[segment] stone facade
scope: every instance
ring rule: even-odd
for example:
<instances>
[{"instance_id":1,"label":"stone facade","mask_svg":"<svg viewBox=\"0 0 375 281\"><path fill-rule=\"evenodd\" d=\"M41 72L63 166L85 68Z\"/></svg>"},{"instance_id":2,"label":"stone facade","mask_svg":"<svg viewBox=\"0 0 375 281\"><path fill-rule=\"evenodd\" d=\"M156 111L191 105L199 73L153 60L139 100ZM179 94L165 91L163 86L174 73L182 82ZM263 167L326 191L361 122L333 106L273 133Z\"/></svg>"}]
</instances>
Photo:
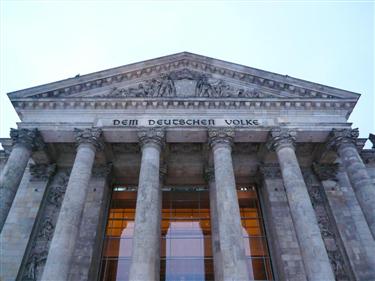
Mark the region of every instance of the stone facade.
<instances>
[{"instance_id":1,"label":"stone facade","mask_svg":"<svg viewBox=\"0 0 375 281\"><path fill-rule=\"evenodd\" d=\"M188 185L207 186L209 190L215 280L248 280L249 275L244 248L236 187L241 184L255 184L260 199L275 280L375 280L375 202L375 149L363 149L364 142L347 121L358 99L358 94L289 77L188 53L182 53L120 67L10 93L9 97L22 121L11 132L10 139L1 139L4 150L0 151L1 239L0 280L99 280L100 262L109 200L113 183L121 179L138 189L130 280L159 280L159 262L162 189L164 184L180 186ZM374 142L374 134L369 139Z\"/></svg>"}]
</instances>

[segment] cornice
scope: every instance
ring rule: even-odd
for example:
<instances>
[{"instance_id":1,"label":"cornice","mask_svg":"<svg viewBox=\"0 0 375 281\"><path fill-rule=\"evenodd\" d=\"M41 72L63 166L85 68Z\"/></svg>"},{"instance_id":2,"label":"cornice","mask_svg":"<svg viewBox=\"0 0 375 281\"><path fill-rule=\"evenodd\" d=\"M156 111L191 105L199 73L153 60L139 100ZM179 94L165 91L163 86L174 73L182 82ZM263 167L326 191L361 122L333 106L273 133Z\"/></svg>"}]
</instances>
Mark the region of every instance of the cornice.
<instances>
[{"instance_id":1,"label":"cornice","mask_svg":"<svg viewBox=\"0 0 375 281\"><path fill-rule=\"evenodd\" d=\"M307 110L311 109L318 110L341 110L346 111L345 116L349 115L356 102L356 101L333 99L328 100L320 99L311 100L270 98L266 99L232 98L177 98L131 98L127 99L117 98L88 98L62 99L58 100L54 99L34 99L26 98L14 100L12 103L18 112L25 110L39 110L44 109L48 110L71 109L91 110L94 109L185 109L264 109Z\"/></svg>"},{"instance_id":2,"label":"cornice","mask_svg":"<svg viewBox=\"0 0 375 281\"><path fill-rule=\"evenodd\" d=\"M8 94L12 101L33 96L43 99L58 97L69 97L82 92L104 87L110 87L115 84L121 82L139 81L153 78L173 71L187 69L194 71L199 71L208 75L216 75L230 80L234 80L281 92L287 96L292 95L296 95L303 98L342 99L351 99L356 102L360 96L355 93L326 86L290 77L252 68L188 53L183 53L138 63L73 78L14 92Z\"/></svg>"}]
</instances>

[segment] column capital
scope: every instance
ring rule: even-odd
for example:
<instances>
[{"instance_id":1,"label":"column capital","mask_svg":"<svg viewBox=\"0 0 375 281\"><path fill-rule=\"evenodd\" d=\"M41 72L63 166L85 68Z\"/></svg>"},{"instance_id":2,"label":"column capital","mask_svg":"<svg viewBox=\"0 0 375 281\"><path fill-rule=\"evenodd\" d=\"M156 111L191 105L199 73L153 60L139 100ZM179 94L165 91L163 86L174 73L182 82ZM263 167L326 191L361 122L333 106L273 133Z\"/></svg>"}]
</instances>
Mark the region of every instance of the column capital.
<instances>
[{"instance_id":1,"label":"column capital","mask_svg":"<svg viewBox=\"0 0 375 281\"><path fill-rule=\"evenodd\" d=\"M10 136L12 140L13 145L20 145L24 146L30 150L40 150L44 149L45 145L41 136L39 132L36 128L32 129L15 129L11 128L10 132Z\"/></svg>"},{"instance_id":2,"label":"column capital","mask_svg":"<svg viewBox=\"0 0 375 281\"><path fill-rule=\"evenodd\" d=\"M55 174L56 168L56 164L30 164L29 167L31 176L31 181L43 181L47 180L52 176Z\"/></svg>"},{"instance_id":3,"label":"column capital","mask_svg":"<svg viewBox=\"0 0 375 281\"><path fill-rule=\"evenodd\" d=\"M99 128L94 128L96 127L92 128L87 128L81 129L75 128L74 131L75 139L78 147L82 144L90 144L98 151L102 150L104 145L103 141L101 137L103 131Z\"/></svg>"},{"instance_id":4,"label":"column capital","mask_svg":"<svg viewBox=\"0 0 375 281\"><path fill-rule=\"evenodd\" d=\"M356 145L356 141L359 135L359 131L358 128L352 129L335 129L334 127L330 133L327 143L328 148L334 148L336 151L340 146L345 145L349 145L351 144L355 146Z\"/></svg>"},{"instance_id":5,"label":"column capital","mask_svg":"<svg viewBox=\"0 0 375 281\"><path fill-rule=\"evenodd\" d=\"M233 139L235 135L235 131L234 128L209 128L208 130L208 134L209 144L212 148L218 144L225 144L231 146L232 146L233 142Z\"/></svg>"},{"instance_id":6,"label":"column capital","mask_svg":"<svg viewBox=\"0 0 375 281\"><path fill-rule=\"evenodd\" d=\"M148 129L143 129L138 132L138 136L139 142L142 148L146 145L149 144L155 145L160 148L165 144L165 132L164 128L150 128Z\"/></svg>"},{"instance_id":7,"label":"column capital","mask_svg":"<svg viewBox=\"0 0 375 281\"><path fill-rule=\"evenodd\" d=\"M290 147L294 149L295 149L296 136L297 132L295 130L284 128L275 128L270 131L270 133L269 138L266 144L267 148L271 151L276 151L284 147Z\"/></svg>"}]
</instances>

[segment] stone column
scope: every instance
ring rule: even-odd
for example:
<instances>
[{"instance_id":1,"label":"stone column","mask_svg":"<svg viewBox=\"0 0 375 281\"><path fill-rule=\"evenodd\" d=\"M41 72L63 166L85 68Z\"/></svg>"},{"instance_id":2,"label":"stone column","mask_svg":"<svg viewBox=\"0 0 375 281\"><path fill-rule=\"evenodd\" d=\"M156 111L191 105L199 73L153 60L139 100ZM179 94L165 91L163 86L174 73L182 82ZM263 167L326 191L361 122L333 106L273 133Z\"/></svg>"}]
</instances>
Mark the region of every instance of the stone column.
<instances>
[{"instance_id":1,"label":"stone column","mask_svg":"<svg viewBox=\"0 0 375 281\"><path fill-rule=\"evenodd\" d=\"M306 273L309 281L335 280L334 276L319 228L315 214L298 162L295 152L295 140L296 132L279 128L271 131L270 138L267 145L270 150L275 150L277 155L292 217L304 262Z\"/></svg>"},{"instance_id":2,"label":"stone column","mask_svg":"<svg viewBox=\"0 0 375 281\"><path fill-rule=\"evenodd\" d=\"M360 205L371 231L373 237L375 240L375 187L359 154L356 147L355 142L359 135L358 129L333 129L327 146L335 148L340 158L342 163L346 170L358 201Z\"/></svg>"},{"instance_id":3,"label":"stone column","mask_svg":"<svg viewBox=\"0 0 375 281\"><path fill-rule=\"evenodd\" d=\"M152 128L147 130L140 131L138 136L142 150L142 156L137 195L135 222L133 240L132 260L129 275L129 280L140 281L159 280L160 276L159 262L160 254L160 234L161 204L160 179L159 177L160 167L160 157L161 151L164 141L164 130Z\"/></svg>"},{"instance_id":4,"label":"stone column","mask_svg":"<svg viewBox=\"0 0 375 281\"><path fill-rule=\"evenodd\" d=\"M5 166L1 173L0 180L0 232L3 227L14 198L28 162L30 158L33 149L40 148L43 144L42 140L37 130L38 129L11 129L10 134L13 144L13 148Z\"/></svg>"},{"instance_id":5,"label":"stone column","mask_svg":"<svg viewBox=\"0 0 375 281\"><path fill-rule=\"evenodd\" d=\"M222 280L248 280L248 273L240 215L231 154L234 134L234 130L230 128L221 128L217 129L210 129L208 132L209 138L209 142L213 152L215 180L216 184L215 189L218 224L221 256L222 262L222 272L223 276Z\"/></svg>"},{"instance_id":6,"label":"stone column","mask_svg":"<svg viewBox=\"0 0 375 281\"><path fill-rule=\"evenodd\" d=\"M212 251L214 266L214 274L215 280L223 280L223 267L220 249L219 228L217 210L216 189L214 169L212 168L207 168L205 171L205 180L207 181L209 190L210 209L211 237Z\"/></svg>"},{"instance_id":7,"label":"stone column","mask_svg":"<svg viewBox=\"0 0 375 281\"><path fill-rule=\"evenodd\" d=\"M96 127L91 129L75 129L76 140L78 145L76 157L74 163L55 229L54 235L52 239L46 263L42 277L42 281L55 281L57 278L61 280L68 280L68 276L75 247L78 236L78 232L85 203L86 196L88 191L92 168L94 161L96 150L101 149L103 145L100 139L102 131Z\"/></svg>"}]
</instances>

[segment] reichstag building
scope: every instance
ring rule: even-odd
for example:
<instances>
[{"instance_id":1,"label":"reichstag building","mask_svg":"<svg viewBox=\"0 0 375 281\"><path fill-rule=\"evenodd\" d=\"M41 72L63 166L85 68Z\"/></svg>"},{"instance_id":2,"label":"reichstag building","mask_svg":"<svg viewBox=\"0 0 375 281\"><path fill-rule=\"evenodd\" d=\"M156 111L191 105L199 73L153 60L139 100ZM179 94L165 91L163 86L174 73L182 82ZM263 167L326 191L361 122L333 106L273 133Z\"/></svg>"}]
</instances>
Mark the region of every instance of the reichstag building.
<instances>
[{"instance_id":1,"label":"reichstag building","mask_svg":"<svg viewBox=\"0 0 375 281\"><path fill-rule=\"evenodd\" d=\"M10 133L10 138L1 139L3 149L0 153L1 181L0 227L1 231L1 281L18 281L114 281L271 280L328 281L375 280L375 149L363 149L367 139L358 138L359 132L347 121L359 98L359 94L286 76L189 53L184 52L8 93L9 98L22 121Z\"/></svg>"}]
</instances>

